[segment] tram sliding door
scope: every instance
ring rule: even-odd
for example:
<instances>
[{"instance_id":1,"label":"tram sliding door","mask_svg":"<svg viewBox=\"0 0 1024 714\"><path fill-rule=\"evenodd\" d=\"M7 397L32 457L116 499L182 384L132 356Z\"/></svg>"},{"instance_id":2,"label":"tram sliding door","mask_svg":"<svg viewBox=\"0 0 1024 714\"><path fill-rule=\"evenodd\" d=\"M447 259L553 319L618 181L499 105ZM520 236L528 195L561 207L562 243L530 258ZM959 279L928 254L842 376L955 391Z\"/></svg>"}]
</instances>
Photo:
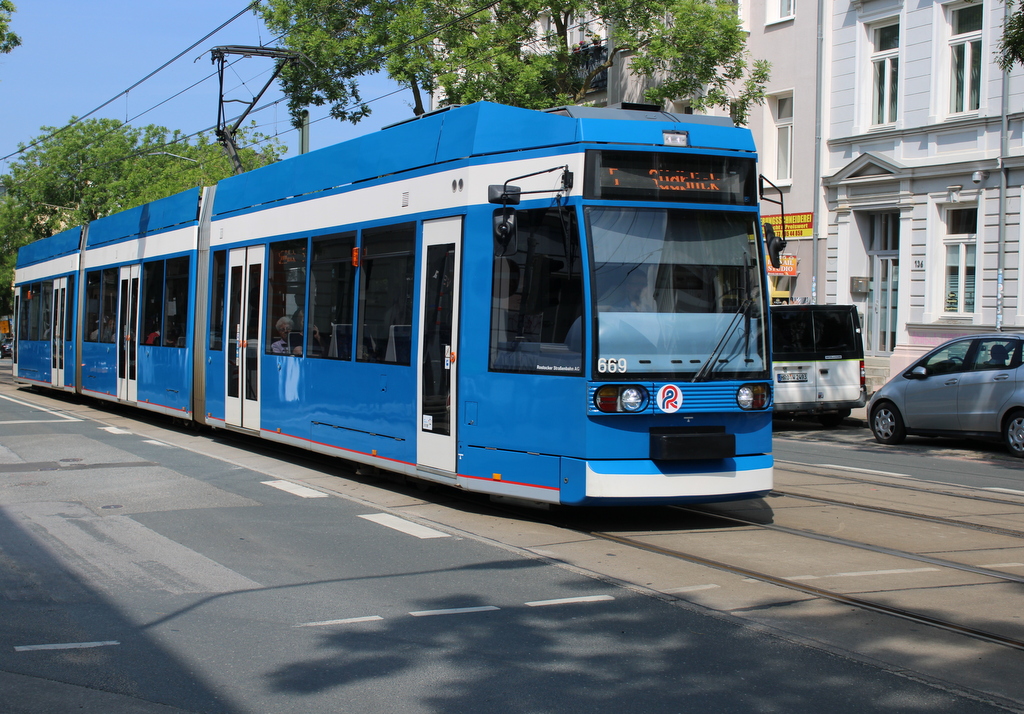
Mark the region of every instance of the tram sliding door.
<instances>
[{"instance_id":1,"label":"tram sliding door","mask_svg":"<svg viewBox=\"0 0 1024 714\"><path fill-rule=\"evenodd\" d=\"M260 426L260 396L259 363L261 351L260 339L262 314L261 307L263 291L265 246L261 246L233 249L229 252L228 271L228 307L225 409L225 420L228 425L259 431Z\"/></svg>"},{"instance_id":2,"label":"tram sliding door","mask_svg":"<svg viewBox=\"0 0 1024 714\"><path fill-rule=\"evenodd\" d=\"M418 354L419 374L418 406L419 424L417 444L417 462L420 467L453 474L457 471L457 361L460 270L460 249L462 238L462 217L426 221L423 226L424 259L420 283L422 292L420 296L421 313Z\"/></svg>"},{"instance_id":3,"label":"tram sliding door","mask_svg":"<svg viewBox=\"0 0 1024 714\"><path fill-rule=\"evenodd\" d=\"M140 275L141 265L136 264L121 267L119 277L119 291L117 341L117 351L118 399L133 403L137 401L137 343L139 312Z\"/></svg>"},{"instance_id":4,"label":"tram sliding door","mask_svg":"<svg viewBox=\"0 0 1024 714\"><path fill-rule=\"evenodd\" d=\"M51 385L56 388L63 388L65 384L65 346L64 329L67 322L66 318L67 302L67 278L58 278L53 281L52 302L52 308L50 312L51 323L48 327L51 341Z\"/></svg>"}]
</instances>

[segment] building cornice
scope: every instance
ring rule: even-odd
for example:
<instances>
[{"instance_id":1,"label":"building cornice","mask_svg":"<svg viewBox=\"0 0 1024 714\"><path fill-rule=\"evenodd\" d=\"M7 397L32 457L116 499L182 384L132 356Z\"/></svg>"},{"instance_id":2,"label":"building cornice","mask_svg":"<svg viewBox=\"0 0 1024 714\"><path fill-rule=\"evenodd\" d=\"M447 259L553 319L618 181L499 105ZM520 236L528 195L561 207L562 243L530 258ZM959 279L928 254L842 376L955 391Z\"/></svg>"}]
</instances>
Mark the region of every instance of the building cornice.
<instances>
[{"instance_id":1,"label":"building cornice","mask_svg":"<svg viewBox=\"0 0 1024 714\"><path fill-rule=\"evenodd\" d=\"M830 148L841 148L863 143L874 143L880 140L902 140L919 136L924 133L943 133L947 131L961 131L966 128L986 127L993 126L1000 127L1002 119L999 115L994 116L976 116L942 121L932 124L918 125L910 127L880 129L842 137L831 138L826 141L826 145ZM1024 111L1008 114L1008 121L1024 121Z\"/></svg>"}]
</instances>

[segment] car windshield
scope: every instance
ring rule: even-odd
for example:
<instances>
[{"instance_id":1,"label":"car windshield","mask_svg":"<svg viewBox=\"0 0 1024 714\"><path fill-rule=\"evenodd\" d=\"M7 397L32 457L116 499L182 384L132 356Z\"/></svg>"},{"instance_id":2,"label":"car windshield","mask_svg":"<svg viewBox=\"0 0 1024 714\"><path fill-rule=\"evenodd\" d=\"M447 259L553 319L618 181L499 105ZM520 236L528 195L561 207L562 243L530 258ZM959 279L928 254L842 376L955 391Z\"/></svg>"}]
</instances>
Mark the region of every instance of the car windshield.
<instances>
[{"instance_id":1,"label":"car windshield","mask_svg":"<svg viewBox=\"0 0 1024 714\"><path fill-rule=\"evenodd\" d=\"M764 330L765 308L754 215L746 212L615 207L588 207L586 215L593 260L593 288L596 300L598 329L597 342L598 372L612 372L624 377L639 373L707 379L743 379L763 376L766 367Z\"/></svg>"}]
</instances>

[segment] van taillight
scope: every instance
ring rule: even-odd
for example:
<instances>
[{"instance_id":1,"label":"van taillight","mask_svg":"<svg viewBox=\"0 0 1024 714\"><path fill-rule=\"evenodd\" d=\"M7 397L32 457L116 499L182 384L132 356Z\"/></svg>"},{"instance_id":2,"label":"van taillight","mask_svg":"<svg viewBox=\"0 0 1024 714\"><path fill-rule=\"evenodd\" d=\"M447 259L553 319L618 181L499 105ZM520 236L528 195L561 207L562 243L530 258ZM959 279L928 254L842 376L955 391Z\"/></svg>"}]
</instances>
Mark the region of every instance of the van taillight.
<instances>
[{"instance_id":1,"label":"van taillight","mask_svg":"<svg viewBox=\"0 0 1024 714\"><path fill-rule=\"evenodd\" d=\"M860 386L862 387L866 386L866 378L865 365L864 360L860 360Z\"/></svg>"}]
</instances>

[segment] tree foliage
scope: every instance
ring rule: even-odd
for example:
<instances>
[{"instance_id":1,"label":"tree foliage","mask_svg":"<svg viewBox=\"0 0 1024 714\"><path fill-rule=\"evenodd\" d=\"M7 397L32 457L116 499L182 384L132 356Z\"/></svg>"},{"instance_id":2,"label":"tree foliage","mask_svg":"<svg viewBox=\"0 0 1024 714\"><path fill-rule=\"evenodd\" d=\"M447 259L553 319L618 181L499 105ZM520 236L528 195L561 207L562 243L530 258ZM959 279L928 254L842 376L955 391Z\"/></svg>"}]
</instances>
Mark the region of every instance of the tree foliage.
<instances>
[{"instance_id":1,"label":"tree foliage","mask_svg":"<svg viewBox=\"0 0 1024 714\"><path fill-rule=\"evenodd\" d=\"M9 29L12 14L16 11L16 7L11 0L0 0L0 54L10 53L13 49L21 44L21 40L19 36Z\"/></svg>"},{"instance_id":2,"label":"tree foliage","mask_svg":"<svg viewBox=\"0 0 1024 714\"><path fill-rule=\"evenodd\" d=\"M1003 71L1010 71L1015 64L1024 64L1024 6L1019 5L1014 9L1014 0L1006 0L1008 13L1004 21L1003 32L997 55L997 61Z\"/></svg>"},{"instance_id":3,"label":"tree foliage","mask_svg":"<svg viewBox=\"0 0 1024 714\"><path fill-rule=\"evenodd\" d=\"M466 104L483 99L532 109L585 102L595 79L606 69L629 58L629 70L648 86L648 99L689 98L698 111L717 106L728 108L742 121L751 105L762 101L769 66L765 61L750 62L735 3L718 0L530 0L420 0L261 0L257 9L270 29L284 34L283 44L305 56L305 61L283 71L284 90L295 118L306 105L330 106L333 117L356 122L369 111L356 86L357 77L381 70L414 93L414 114L424 113L429 93L438 93L446 104ZM590 34L599 27L608 28L607 39Z\"/></svg>"},{"instance_id":4,"label":"tree foliage","mask_svg":"<svg viewBox=\"0 0 1024 714\"><path fill-rule=\"evenodd\" d=\"M0 286L12 285L17 249L35 240L197 186L211 185L234 172L220 145L203 134L190 142L179 132L152 125L137 129L113 119L89 119L70 123L65 128L42 127L43 136L21 146L20 158L10 164L8 173L0 175ZM254 168L277 161L283 151L278 142L269 142L258 152L250 148L239 151L245 167ZM0 290L0 315L9 313L11 300L10 290ZM240 132L239 144L265 139L251 132Z\"/></svg>"}]
</instances>

